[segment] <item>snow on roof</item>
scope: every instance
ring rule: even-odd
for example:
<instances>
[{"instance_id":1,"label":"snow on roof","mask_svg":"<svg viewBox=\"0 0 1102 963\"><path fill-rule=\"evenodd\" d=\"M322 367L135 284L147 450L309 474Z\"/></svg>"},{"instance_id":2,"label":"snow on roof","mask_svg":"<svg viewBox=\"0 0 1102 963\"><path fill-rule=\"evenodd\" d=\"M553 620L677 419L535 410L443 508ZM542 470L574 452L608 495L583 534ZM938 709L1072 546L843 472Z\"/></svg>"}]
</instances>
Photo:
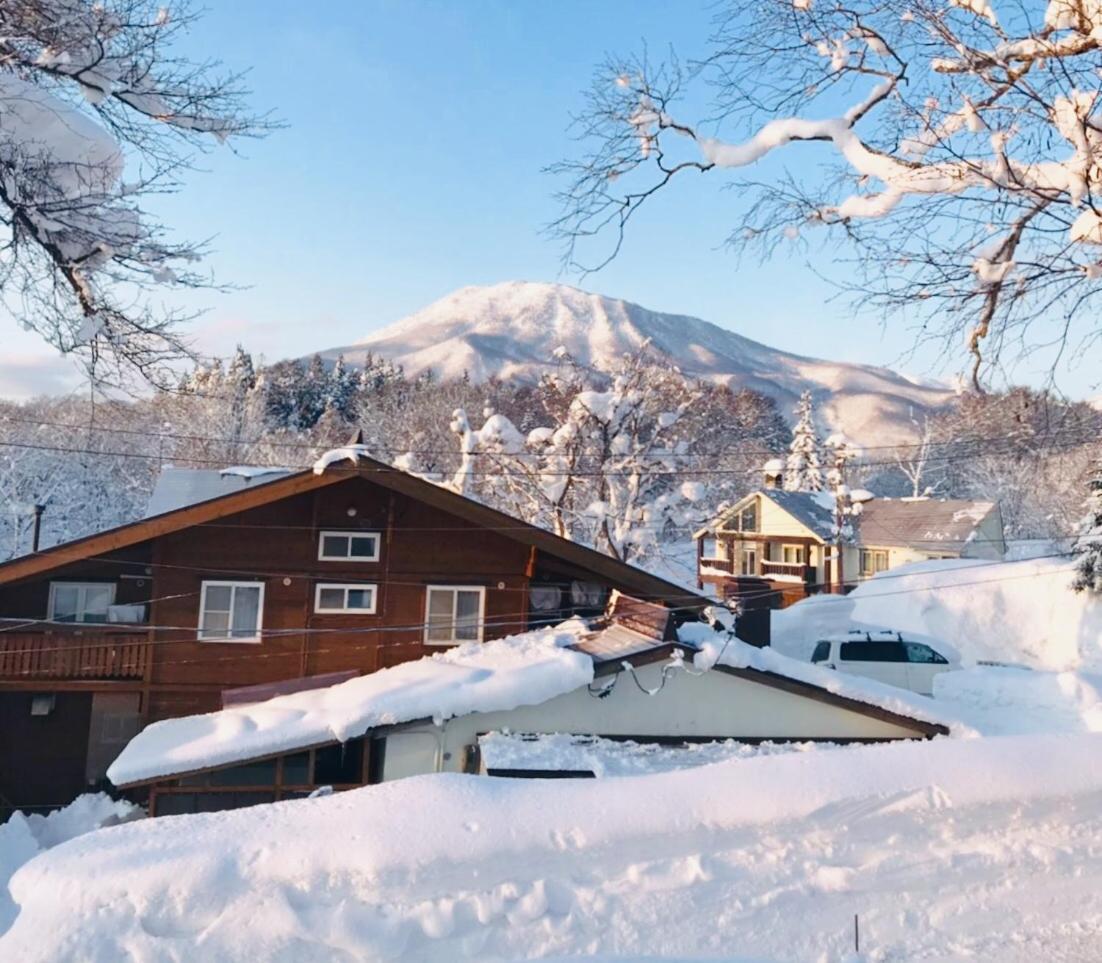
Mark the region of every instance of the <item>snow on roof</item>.
<instances>
[{"instance_id":1,"label":"snow on roof","mask_svg":"<svg viewBox=\"0 0 1102 963\"><path fill-rule=\"evenodd\" d=\"M919 721L947 727L953 735L964 736L976 733L951 710L939 704L936 700L870 679L823 668L782 654L772 647L759 648L717 632L702 623L688 623L679 628L679 638L698 649L694 664L697 669L710 668L718 663L732 668L753 670L777 675L823 689L832 694Z\"/></svg>"},{"instance_id":2,"label":"snow on roof","mask_svg":"<svg viewBox=\"0 0 1102 963\"><path fill-rule=\"evenodd\" d=\"M146 507L145 517L148 518L216 498L252 486L254 482L261 483L272 481L291 472L288 468L258 468L243 466L236 466L223 469L185 469L170 467L162 469Z\"/></svg>"},{"instance_id":3,"label":"snow on roof","mask_svg":"<svg viewBox=\"0 0 1102 963\"><path fill-rule=\"evenodd\" d=\"M238 706L211 713L164 720L148 726L128 744L106 773L114 784L123 785L361 736L372 728L426 718L445 719L473 712L501 711L542 702L592 682L594 673L592 657L569 648L588 630L584 622L574 619L557 626L483 643L470 643L325 688L300 692L245 706Z\"/></svg>"},{"instance_id":4,"label":"snow on roof","mask_svg":"<svg viewBox=\"0 0 1102 963\"><path fill-rule=\"evenodd\" d=\"M360 444L350 444L341 447L329 450L319 457L313 466L313 473L321 476L330 466L346 461L350 461L357 465L361 458L371 458L371 453L367 446Z\"/></svg>"},{"instance_id":5,"label":"snow on roof","mask_svg":"<svg viewBox=\"0 0 1102 963\"><path fill-rule=\"evenodd\" d=\"M853 518L857 544L888 547L895 546L925 548L940 552L960 552L974 534L975 530L996 508L995 502L952 499L906 499L876 498L860 489L850 495L861 504L861 513ZM834 500L832 493L765 489L756 493L770 500L824 541L833 540Z\"/></svg>"},{"instance_id":6,"label":"snow on roof","mask_svg":"<svg viewBox=\"0 0 1102 963\"><path fill-rule=\"evenodd\" d=\"M542 703L594 681L595 657L574 647L589 630L581 619L573 619L552 628L537 630L483 643L471 643L322 689L308 690L211 713L160 721L146 728L129 743L108 770L108 779L121 786L363 736L369 729L429 718L441 720L470 713L501 711ZM720 635L700 622L681 626L678 639L689 648L697 649L696 666L710 669L722 654L722 664L780 675L914 720L964 729L957 720L944 717L929 701L889 686L832 672Z\"/></svg>"},{"instance_id":7,"label":"snow on roof","mask_svg":"<svg viewBox=\"0 0 1102 963\"><path fill-rule=\"evenodd\" d=\"M911 546L938 551L961 551L978 526L989 516L996 506L994 502L951 499L876 499L864 503L861 514L857 520L858 539L861 544L880 546Z\"/></svg>"},{"instance_id":8,"label":"snow on roof","mask_svg":"<svg viewBox=\"0 0 1102 963\"><path fill-rule=\"evenodd\" d=\"M834 499L829 493L818 492L788 491L780 489L765 489L759 493L773 502L794 517L814 534L825 541L833 538L834 515Z\"/></svg>"}]
</instances>

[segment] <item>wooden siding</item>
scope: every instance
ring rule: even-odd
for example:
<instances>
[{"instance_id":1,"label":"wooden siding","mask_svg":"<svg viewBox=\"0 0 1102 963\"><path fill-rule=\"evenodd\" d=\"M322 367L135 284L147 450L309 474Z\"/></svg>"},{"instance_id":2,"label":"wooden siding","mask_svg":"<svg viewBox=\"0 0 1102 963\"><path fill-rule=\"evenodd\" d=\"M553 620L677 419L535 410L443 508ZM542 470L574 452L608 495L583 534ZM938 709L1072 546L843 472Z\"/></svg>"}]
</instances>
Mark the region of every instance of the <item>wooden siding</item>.
<instances>
[{"instance_id":1,"label":"wooden siding","mask_svg":"<svg viewBox=\"0 0 1102 963\"><path fill-rule=\"evenodd\" d=\"M13 631L0 634L0 679L16 681L43 680L121 680L139 680L145 677L151 654L150 640L144 631L90 628L78 631L65 630Z\"/></svg>"}]
</instances>

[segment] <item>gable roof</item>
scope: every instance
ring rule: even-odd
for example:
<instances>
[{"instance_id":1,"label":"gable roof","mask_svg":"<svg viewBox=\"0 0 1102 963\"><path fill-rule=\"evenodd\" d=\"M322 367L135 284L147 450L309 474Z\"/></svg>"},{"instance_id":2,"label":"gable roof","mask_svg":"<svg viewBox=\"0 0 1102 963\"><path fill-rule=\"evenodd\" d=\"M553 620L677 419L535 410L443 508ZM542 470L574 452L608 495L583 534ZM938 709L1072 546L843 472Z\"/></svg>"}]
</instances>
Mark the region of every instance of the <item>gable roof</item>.
<instances>
[{"instance_id":1,"label":"gable roof","mask_svg":"<svg viewBox=\"0 0 1102 963\"><path fill-rule=\"evenodd\" d=\"M858 541L863 545L912 547L934 551L960 552L975 535L976 530L998 507L996 502L952 499L873 499L863 504L862 512L857 519Z\"/></svg>"},{"instance_id":2,"label":"gable roof","mask_svg":"<svg viewBox=\"0 0 1102 963\"><path fill-rule=\"evenodd\" d=\"M958 553L974 538L976 529L989 517L999 511L997 502L956 499L912 498L877 498L861 502L861 512L852 519L856 544L881 547L904 547ZM827 492L815 493L777 489L762 489L745 497L723 515L716 528L754 497L766 498L791 516L822 542L832 542L834 521L833 496ZM694 537L710 534L712 530L703 530Z\"/></svg>"},{"instance_id":3,"label":"gable roof","mask_svg":"<svg viewBox=\"0 0 1102 963\"><path fill-rule=\"evenodd\" d=\"M485 528L496 529L501 535L602 577L612 585L641 596L663 600L679 608L698 610L712 603L708 598L694 591L504 513L356 451L355 458L333 459L324 467L256 478L246 487L59 545L0 564L0 585L36 576L70 563L125 548L161 536L310 491L320 489L357 476Z\"/></svg>"},{"instance_id":4,"label":"gable roof","mask_svg":"<svg viewBox=\"0 0 1102 963\"><path fill-rule=\"evenodd\" d=\"M505 711L540 704L593 683L614 660L616 671L670 657L675 647L702 654L697 642L704 642L720 654L707 660L718 673L774 688L897 725L926 737L950 732L931 701L871 680L849 677L732 639L719 639L699 622L683 629L680 643L634 639L628 647L618 624L595 634L578 618L561 624L483 643L470 643L333 685L282 695L256 704L231 706L212 713L160 720L135 736L108 769L108 777L120 789L357 738L373 730L437 722L468 714Z\"/></svg>"}]
</instances>

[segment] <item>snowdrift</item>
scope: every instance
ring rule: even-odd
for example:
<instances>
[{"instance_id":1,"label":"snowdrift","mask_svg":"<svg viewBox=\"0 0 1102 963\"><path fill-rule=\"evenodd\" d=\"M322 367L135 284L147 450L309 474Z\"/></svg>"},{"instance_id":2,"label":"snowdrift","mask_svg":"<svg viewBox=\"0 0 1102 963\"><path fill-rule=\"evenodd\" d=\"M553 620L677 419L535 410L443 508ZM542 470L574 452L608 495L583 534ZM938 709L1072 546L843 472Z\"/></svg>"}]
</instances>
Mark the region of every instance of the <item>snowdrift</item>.
<instances>
[{"instance_id":1,"label":"snowdrift","mask_svg":"<svg viewBox=\"0 0 1102 963\"><path fill-rule=\"evenodd\" d=\"M959 651L966 664L984 660L1018 663L1053 671L1102 670L1102 599L1070 590L1072 560L1064 557L1007 562L989 562L970 559L939 560L900 566L866 581L844 600L834 596L813 597L774 615L774 644L784 652L807 659L816 637L824 632L843 631L852 624L884 627L943 640Z\"/></svg>"},{"instance_id":2,"label":"snowdrift","mask_svg":"<svg viewBox=\"0 0 1102 963\"><path fill-rule=\"evenodd\" d=\"M605 781L541 782L449 775L419 777L324 798L292 801L226 813L162 818L104 830L61 845L23 867L11 882L21 915L0 942L0 958L24 961L339 959L494 960L591 953L804 959L841 956L856 912L861 912L875 946L888 955L930 956L933 951L1013 960L1043 958L1033 940L1046 929L1066 954L1091 932L1079 922L1102 877L1102 855L1082 841L1099 832L1102 735L1062 735L922 742L734 760L689 771Z\"/></svg>"}]
</instances>

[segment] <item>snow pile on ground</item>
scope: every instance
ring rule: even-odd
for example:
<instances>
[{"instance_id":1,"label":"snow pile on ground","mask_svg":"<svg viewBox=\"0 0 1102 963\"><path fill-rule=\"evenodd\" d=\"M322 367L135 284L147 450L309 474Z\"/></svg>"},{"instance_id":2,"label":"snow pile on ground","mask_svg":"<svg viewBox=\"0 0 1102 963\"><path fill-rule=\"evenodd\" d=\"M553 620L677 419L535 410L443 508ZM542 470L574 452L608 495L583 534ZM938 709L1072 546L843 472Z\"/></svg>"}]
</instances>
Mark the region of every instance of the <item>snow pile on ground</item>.
<instances>
[{"instance_id":1,"label":"snow pile on ground","mask_svg":"<svg viewBox=\"0 0 1102 963\"><path fill-rule=\"evenodd\" d=\"M1024 668L981 666L969 669L939 674L934 681L934 692L937 699L952 706L982 732L993 735L1035 732L1102 732L1102 677L1084 673L1032 671Z\"/></svg>"},{"instance_id":2,"label":"snow pile on ground","mask_svg":"<svg viewBox=\"0 0 1102 963\"><path fill-rule=\"evenodd\" d=\"M922 721L944 725L956 736L972 736L977 734L973 727L958 715L951 706L921 695L871 679L832 670L791 657L772 647L758 648L716 631L701 623L688 623L678 628L679 639L698 648L693 664L697 670L707 670L718 662L728 666L775 674L817 686L836 695L881 708L894 713Z\"/></svg>"},{"instance_id":3,"label":"snow pile on ground","mask_svg":"<svg viewBox=\"0 0 1102 963\"><path fill-rule=\"evenodd\" d=\"M757 756L840 748L837 744L807 742L750 744L732 739L682 745L641 744L630 740L617 740L563 733L537 734L491 732L479 737L479 747L483 766L489 770L504 770L589 772L598 778L653 774Z\"/></svg>"},{"instance_id":4,"label":"snow pile on ground","mask_svg":"<svg viewBox=\"0 0 1102 963\"><path fill-rule=\"evenodd\" d=\"M588 630L584 622L575 618L552 628L482 643L470 643L329 687L280 696L261 703L228 708L218 712L161 721L146 728L131 741L108 770L107 776L117 785L234 762L239 760L358 737L371 728L426 718L445 719L476 711L491 712L538 704L593 681L593 663L589 656L568 648Z\"/></svg>"},{"instance_id":5,"label":"snow pile on ground","mask_svg":"<svg viewBox=\"0 0 1102 963\"><path fill-rule=\"evenodd\" d=\"M6 930L19 911L8 895L8 881L19 868L43 851L98 828L140 818L142 811L131 803L113 800L105 794L84 794L65 807L45 815L35 814L27 816L17 811L7 821L0 825L0 933Z\"/></svg>"},{"instance_id":6,"label":"snow pile on ground","mask_svg":"<svg viewBox=\"0 0 1102 963\"><path fill-rule=\"evenodd\" d=\"M959 651L967 664L983 660L1021 663L1047 670L1102 669L1102 599L1070 591L1072 561L1067 558L1046 558L1011 562L988 562L971 559L940 560L910 564L891 569L859 585L848 597L812 597L774 615L774 645L791 654L807 659L816 639L825 631L845 630L849 623L882 627L944 640Z\"/></svg>"},{"instance_id":7,"label":"snow pile on ground","mask_svg":"<svg viewBox=\"0 0 1102 963\"><path fill-rule=\"evenodd\" d=\"M416 777L323 798L291 801L225 813L169 817L117 827L71 841L24 866L11 882L21 915L0 942L0 958L23 961L208 960L511 960L575 954L783 959L840 959L851 950L853 914L860 913L864 951L875 959L1086 959L1096 956L1102 929L1096 894L1102 882L1102 735L1060 735L915 742L753 758L652 776L570 781L508 780L450 774Z\"/></svg>"}]
</instances>

